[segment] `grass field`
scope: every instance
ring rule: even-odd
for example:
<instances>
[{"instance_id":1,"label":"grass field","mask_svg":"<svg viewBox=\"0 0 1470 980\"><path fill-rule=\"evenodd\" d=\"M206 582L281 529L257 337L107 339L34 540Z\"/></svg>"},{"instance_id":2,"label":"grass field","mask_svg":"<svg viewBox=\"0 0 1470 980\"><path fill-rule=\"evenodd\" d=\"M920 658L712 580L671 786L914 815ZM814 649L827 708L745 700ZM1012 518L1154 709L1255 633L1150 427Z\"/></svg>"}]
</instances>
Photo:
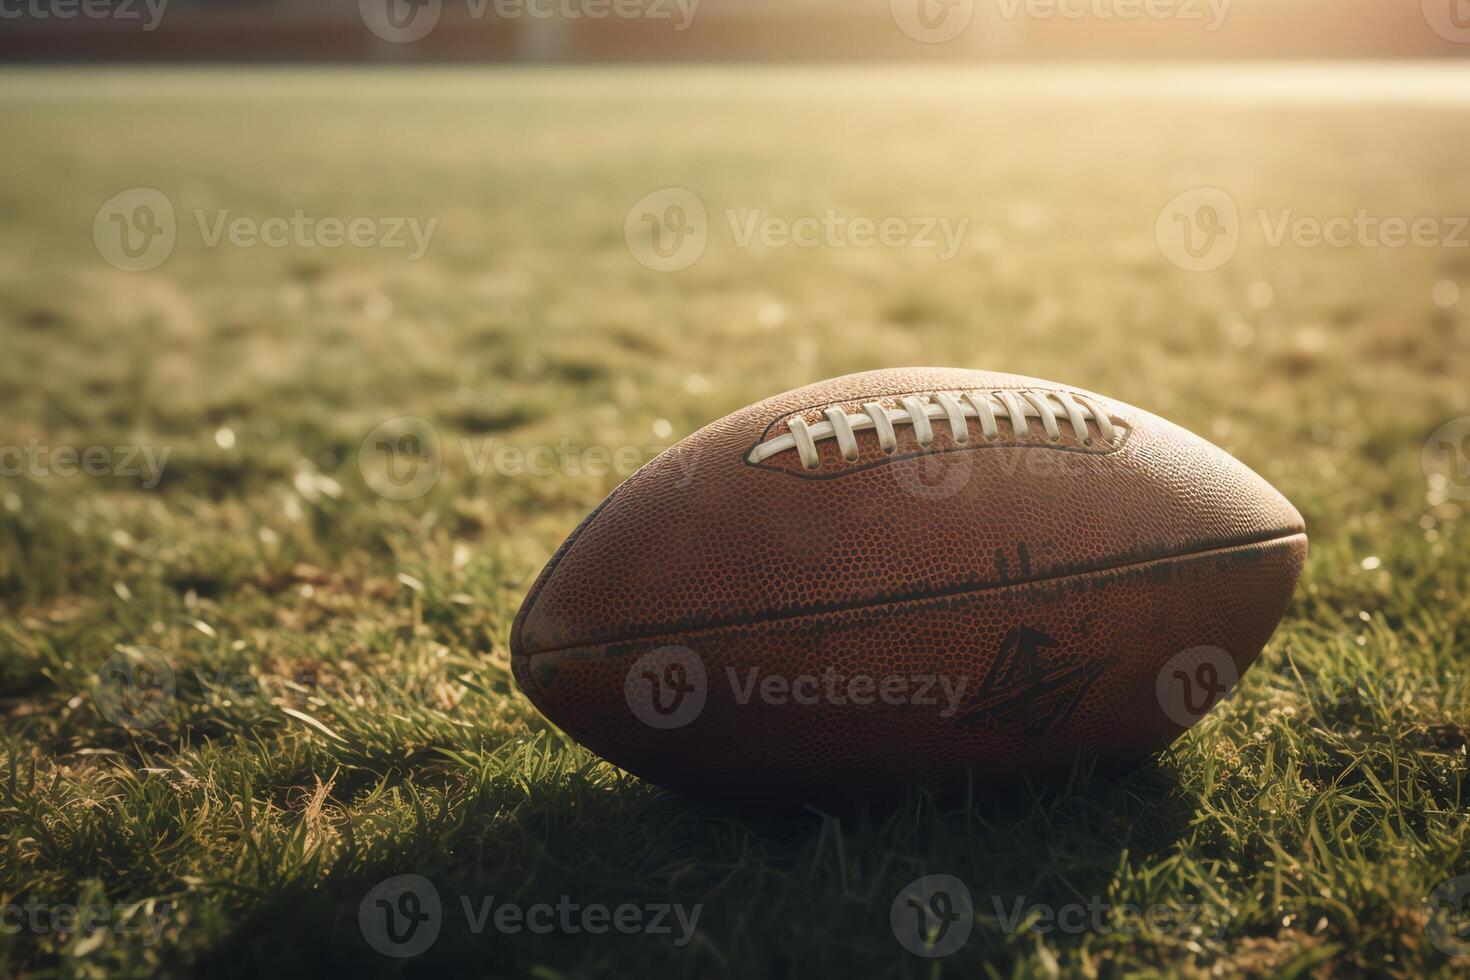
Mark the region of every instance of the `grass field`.
<instances>
[{"instance_id":1,"label":"grass field","mask_svg":"<svg viewBox=\"0 0 1470 980\"><path fill-rule=\"evenodd\" d=\"M1434 889L1469 872L1470 525L1466 513L1470 402L1470 251L1449 241L1393 247L1271 242L1281 216L1434 218L1448 239L1470 207L1470 107L1445 99L1361 107L1352 100L1228 99L1162 72L1110 87L1081 77L1038 92L1014 74L727 71L3 73L0 101L0 444L0 702L3 724L0 962L7 974L396 972L560 976L1463 975L1470 943ZM1285 622L1237 695L1141 772L978 789L969 800L937 801L921 790L882 808L740 812L653 789L580 749L540 719L509 678L509 624L532 577L579 519L639 463L704 423L775 392L853 370L935 363L1033 374L1104 392L1180 422L1238 455L1299 505L1313 538L1309 568ZM752 213L785 221L825 215L968 221L960 249L742 246L737 232ZM476 932L460 904L698 905L697 925L664 933ZM305 216L435 221L427 249L208 243L222 212L254 221ZM634 202L670 186L691 189L709 210L709 247L688 269L660 272L636 261L623 231ZM1178 269L1155 236L1162 208L1200 186L1226 191L1245 226L1235 257L1209 272ZM953 875L973 896L973 933L951 957L925 960L905 950L888 917L900 890L923 875ZM427 877L444 903L438 941L412 959L379 954L358 917L371 888L400 873ZM126 272L94 243L94 218L114 194L156 188L177 213L177 244L156 269ZM412 500L383 495L365 439L399 416L430 423L439 478ZM171 697L118 689L119 665L172 672ZM1114 911L1067 927L1060 912L1077 905ZM67 922L65 908L104 910L91 929ZM1449 69L1431 88L1470 91ZM90 475L67 459L97 446Z\"/></svg>"}]
</instances>

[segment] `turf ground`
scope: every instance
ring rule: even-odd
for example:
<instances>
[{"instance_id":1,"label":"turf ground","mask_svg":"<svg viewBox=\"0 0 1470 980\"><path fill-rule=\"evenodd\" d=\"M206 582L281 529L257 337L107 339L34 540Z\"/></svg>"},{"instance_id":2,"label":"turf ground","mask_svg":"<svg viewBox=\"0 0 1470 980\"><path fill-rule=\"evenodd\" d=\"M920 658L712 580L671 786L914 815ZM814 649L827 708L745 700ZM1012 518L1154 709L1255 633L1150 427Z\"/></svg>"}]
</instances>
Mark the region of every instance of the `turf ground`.
<instances>
[{"instance_id":1,"label":"turf ground","mask_svg":"<svg viewBox=\"0 0 1470 980\"><path fill-rule=\"evenodd\" d=\"M1441 885L1467 873L1468 456L1470 248L1271 243L1280 216L1450 219L1470 213L1466 76L1446 70L1414 93L1365 106L1351 92L1390 93L1393 80L1356 77L1348 97L1290 98L1290 85L1234 101L1206 77L829 71L4 73L0 83L0 442L0 699L3 733L0 961L8 974L388 972L563 976L1455 975L1470 963ZM511 620L529 581L574 524L638 463L702 424L771 393L849 371L912 364L956 365L1037 375L1112 394L1201 432L1262 473L1300 506L1313 537L1309 568L1283 625L1237 695L1141 772L981 790L945 803L916 790L898 804L845 811L738 812L659 791L594 758L549 727L512 685L506 645ZM807 215L968 219L962 249L741 246L726 211L792 220ZM428 250L207 243L220 212L256 220L305 216L436 220ZM688 933L473 930L485 897L499 903L701 907ZM1188 273L1168 260L1155 228L1170 199L1199 186L1223 189L1243 216L1239 251L1218 269ZM635 202L667 186L696 191L712 227L704 257L672 273L635 262L623 229ZM116 193L157 188L178 214L174 252L150 272L119 269L94 244L94 218ZM429 878L444 903L437 940L417 958L383 957L359 923L371 888L400 873ZM923 875L953 875L972 895L971 936L947 959L907 952L889 917L900 890ZM421 497L391 500L363 442L386 419L428 419L442 470ZM118 697L117 671L161 663L175 676L172 697ZM91 929L56 918L67 907L107 912ZM65 453L102 448L91 476Z\"/></svg>"}]
</instances>

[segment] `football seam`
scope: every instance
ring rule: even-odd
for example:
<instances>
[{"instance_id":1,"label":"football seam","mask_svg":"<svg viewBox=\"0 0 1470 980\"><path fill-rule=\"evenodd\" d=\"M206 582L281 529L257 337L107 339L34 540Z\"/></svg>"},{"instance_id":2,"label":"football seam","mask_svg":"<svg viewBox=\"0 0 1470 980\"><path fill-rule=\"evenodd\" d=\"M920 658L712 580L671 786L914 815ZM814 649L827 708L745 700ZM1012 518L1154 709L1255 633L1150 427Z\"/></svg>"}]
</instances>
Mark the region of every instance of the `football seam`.
<instances>
[{"instance_id":1,"label":"football seam","mask_svg":"<svg viewBox=\"0 0 1470 980\"><path fill-rule=\"evenodd\" d=\"M576 650L642 642L672 635L689 635L830 614L880 608L1028 586L1043 585L1090 575L1122 571L1152 564L1199 558L1243 548L1280 543L1306 537L1305 527L1286 531L1274 531L1251 538L1112 564L1073 569L1049 575L977 584L970 583L910 593L835 603L817 604L695 623L687 622L639 628L624 634L540 650L516 653L513 645L512 656L527 658Z\"/></svg>"},{"instance_id":2,"label":"football seam","mask_svg":"<svg viewBox=\"0 0 1470 980\"><path fill-rule=\"evenodd\" d=\"M1133 435L1136 425L1109 400L1089 391L1047 382L1027 385L1000 385L966 389L926 388L892 391L870 397L811 404L785 412L772 419L742 454L743 461L751 468L776 472L806 480L831 480L910 459L990 448L1041 449L1097 456L1110 456L1122 450ZM1112 423L1122 430L1119 440L1108 444L1105 450L1055 445L1011 436L1009 440L988 439L978 444L957 444L953 447L936 450L925 448L917 452L889 456L859 465L848 464L830 472L815 472L804 469L796 470L772 457L758 461L751 461L750 454L774 437L777 427L794 419L828 408L862 404L865 400L896 401L909 396L933 397L939 392L961 390L992 392L1020 392L1037 391L1054 396L1069 395L1095 411L1101 405L1106 415L1119 417Z\"/></svg>"},{"instance_id":3,"label":"football seam","mask_svg":"<svg viewBox=\"0 0 1470 980\"><path fill-rule=\"evenodd\" d=\"M917 387L908 389L856 397L851 399L812 403L779 414L766 425L755 445L766 439L777 425L792 417L823 409L827 407L861 403L877 399L897 399L909 395L932 394L939 391L962 390L939 387ZM1108 400L1091 392L1054 383L1039 381L1035 384L1026 385L1022 384L985 386L973 389L988 391L1019 391L1033 389L1040 385L1051 391L1064 391L1077 393L1101 402Z\"/></svg>"},{"instance_id":4,"label":"football seam","mask_svg":"<svg viewBox=\"0 0 1470 980\"><path fill-rule=\"evenodd\" d=\"M866 463L847 464L830 472L814 472L794 469L788 466L773 463L769 460L757 463L744 460L746 466L809 481L833 480L872 470L879 467L913 459L987 450L1005 450L1059 452L1098 457L1105 457L1121 451L1132 436L1133 428L1125 424L1118 427L1124 432L1123 438L1103 452L1084 448L1037 443L972 442L939 449L928 449L901 455L896 454Z\"/></svg>"}]
</instances>

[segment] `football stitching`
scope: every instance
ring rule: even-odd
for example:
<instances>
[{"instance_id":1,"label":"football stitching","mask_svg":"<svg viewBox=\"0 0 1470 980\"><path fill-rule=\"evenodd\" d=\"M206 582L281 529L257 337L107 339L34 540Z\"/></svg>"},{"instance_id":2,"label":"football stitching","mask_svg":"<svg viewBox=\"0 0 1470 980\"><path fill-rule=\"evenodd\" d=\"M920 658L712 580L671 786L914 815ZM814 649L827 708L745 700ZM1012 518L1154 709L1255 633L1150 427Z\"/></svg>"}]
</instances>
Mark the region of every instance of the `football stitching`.
<instances>
[{"instance_id":1,"label":"football stitching","mask_svg":"<svg viewBox=\"0 0 1470 980\"><path fill-rule=\"evenodd\" d=\"M921 448L927 450L934 443L934 420L947 425L957 446L941 452L987 447L1002 443L1001 420L1010 427L1010 440L1033 440L1029 419L1040 420L1046 442L1034 441L1029 445L1102 455L1121 449L1130 427L1113 419L1087 396L1063 390L993 389L978 391L896 394L885 397L891 408L876 400L862 403L862 412L849 414L844 406L855 402L836 403L823 408L824 422L809 423L804 416L810 409L793 412L768 426L762 438L745 454L746 464L763 467L770 460L794 449L804 469L812 474L822 469L818 443L835 440L844 461L855 464L860 457L857 433L874 432L888 462L918 455L895 456L897 448L895 425L911 426ZM1059 446L1061 431L1061 423L1069 425L1081 447ZM969 422L978 421L982 443L972 438ZM769 434L781 420L786 422L787 431L777 435ZM839 469L839 474L868 469L870 465ZM1100 439L1094 438L1088 422L1095 423Z\"/></svg>"}]
</instances>

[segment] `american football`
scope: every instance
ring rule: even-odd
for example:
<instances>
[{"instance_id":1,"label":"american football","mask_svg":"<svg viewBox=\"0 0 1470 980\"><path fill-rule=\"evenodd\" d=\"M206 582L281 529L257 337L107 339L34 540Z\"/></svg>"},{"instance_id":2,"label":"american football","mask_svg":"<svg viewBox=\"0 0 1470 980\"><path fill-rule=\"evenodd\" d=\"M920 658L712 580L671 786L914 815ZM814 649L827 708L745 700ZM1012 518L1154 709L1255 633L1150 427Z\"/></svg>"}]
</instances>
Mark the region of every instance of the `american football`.
<instances>
[{"instance_id":1,"label":"american football","mask_svg":"<svg viewBox=\"0 0 1470 980\"><path fill-rule=\"evenodd\" d=\"M511 633L512 662L520 687L551 720L599 755L655 783L696 793L751 798L867 797L891 793L909 782L946 783L1057 771L1082 755L1128 766L1165 746L1227 693L1273 633L1295 588L1308 550L1303 518L1281 494L1230 455L1167 421L1094 393L1032 378L965 370L918 368L861 373L797 389L744 409L688 437L628 479L582 523L544 569L523 604Z\"/></svg>"},{"instance_id":2,"label":"american football","mask_svg":"<svg viewBox=\"0 0 1470 980\"><path fill-rule=\"evenodd\" d=\"M1470 0L353 0L0 0L0 356L0 977L695 977L701 980L1124 977L1470 980L1470 161Z\"/></svg>"}]
</instances>

